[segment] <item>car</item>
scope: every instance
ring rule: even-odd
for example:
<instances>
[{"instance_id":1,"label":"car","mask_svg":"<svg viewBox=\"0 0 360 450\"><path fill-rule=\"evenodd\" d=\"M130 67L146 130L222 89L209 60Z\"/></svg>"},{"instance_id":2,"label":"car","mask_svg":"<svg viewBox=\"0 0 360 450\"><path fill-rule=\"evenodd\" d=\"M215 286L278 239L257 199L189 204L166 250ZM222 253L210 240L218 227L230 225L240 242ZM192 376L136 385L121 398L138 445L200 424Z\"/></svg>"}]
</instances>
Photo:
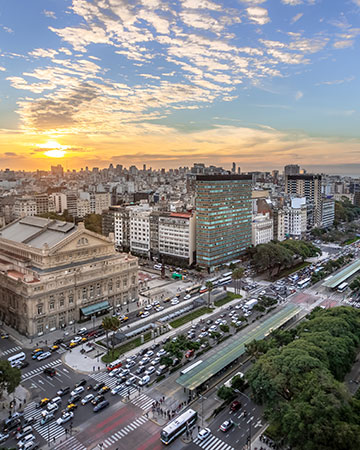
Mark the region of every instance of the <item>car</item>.
<instances>
[{"instance_id":1,"label":"car","mask_svg":"<svg viewBox=\"0 0 360 450\"><path fill-rule=\"evenodd\" d=\"M37 403L36 407L39 408L46 406L50 401L50 399L48 398L44 398L42 399Z\"/></svg>"},{"instance_id":2,"label":"car","mask_svg":"<svg viewBox=\"0 0 360 450\"><path fill-rule=\"evenodd\" d=\"M212 319L208 319L206 322L207 325L209 325L214 322L213 321Z\"/></svg>"},{"instance_id":3,"label":"car","mask_svg":"<svg viewBox=\"0 0 360 450\"><path fill-rule=\"evenodd\" d=\"M150 382L150 376L148 375L143 376L139 381L138 384L140 386L144 386Z\"/></svg>"},{"instance_id":4,"label":"car","mask_svg":"<svg viewBox=\"0 0 360 450\"><path fill-rule=\"evenodd\" d=\"M105 397L102 395L98 395L90 402L94 405L97 405L104 400L105 400Z\"/></svg>"},{"instance_id":5,"label":"car","mask_svg":"<svg viewBox=\"0 0 360 450\"><path fill-rule=\"evenodd\" d=\"M105 386L105 383L104 382L101 382L97 383L94 387L94 391L98 391L100 389L104 386Z\"/></svg>"},{"instance_id":6,"label":"car","mask_svg":"<svg viewBox=\"0 0 360 450\"><path fill-rule=\"evenodd\" d=\"M163 311L164 310L164 306L160 306L162 305L158 306L154 309L158 312Z\"/></svg>"},{"instance_id":7,"label":"car","mask_svg":"<svg viewBox=\"0 0 360 450\"><path fill-rule=\"evenodd\" d=\"M125 385L121 384L116 386L111 390L111 394L114 395L119 394L124 388L124 386Z\"/></svg>"},{"instance_id":8,"label":"car","mask_svg":"<svg viewBox=\"0 0 360 450\"><path fill-rule=\"evenodd\" d=\"M68 386L66 387L64 387L57 391L57 395L61 397L69 393L70 391L70 387Z\"/></svg>"},{"instance_id":9,"label":"car","mask_svg":"<svg viewBox=\"0 0 360 450\"><path fill-rule=\"evenodd\" d=\"M39 361L41 361L51 356L51 352L43 352L45 353L40 353L42 354L38 355L36 359Z\"/></svg>"},{"instance_id":10,"label":"car","mask_svg":"<svg viewBox=\"0 0 360 450\"><path fill-rule=\"evenodd\" d=\"M192 295L188 294L184 296L184 300L188 300L192 297L190 296Z\"/></svg>"},{"instance_id":11,"label":"car","mask_svg":"<svg viewBox=\"0 0 360 450\"><path fill-rule=\"evenodd\" d=\"M87 384L87 380L86 379L82 379L77 383L75 384L75 388L81 387L86 385Z\"/></svg>"},{"instance_id":12,"label":"car","mask_svg":"<svg viewBox=\"0 0 360 450\"><path fill-rule=\"evenodd\" d=\"M163 349L159 350L156 355L156 356L160 357L165 355L168 353Z\"/></svg>"},{"instance_id":13,"label":"car","mask_svg":"<svg viewBox=\"0 0 360 450\"><path fill-rule=\"evenodd\" d=\"M29 367L29 362L25 360L21 361L16 365L17 368L22 369L27 367L28 365Z\"/></svg>"},{"instance_id":14,"label":"car","mask_svg":"<svg viewBox=\"0 0 360 450\"><path fill-rule=\"evenodd\" d=\"M63 343L63 339L59 338L61 339L56 339L58 340L54 341L53 345L59 345Z\"/></svg>"},{"instance_id":15,"label":"car","mask_svg":"<svg viewBox=\"0 0 360 450\"><path fill-rule=\"evenodd\" d=\"M137 378L134 376L133 376L129 378L125 383L126 386L130 386L134 384L135 383Z\"/></svg>"},{"instance_id":16,"label":"car","mask_svg":"<svg viewBox=\"0 0 360 450\"><path fill-rule=\"evenodd\" d=\"M148 362L149 364L150 359L147 357L143 357L141 361L139 362L139 366L140 365L142 366L147 364Z\"/></svg>"},{"instance_id":17,"label":"car","mask_svg":"<svg viewBox=\"0 0 360 450\"><path fill-rule=\"evenodd\" d=\"M38 443L34 441L29 441L31 442L27 442L22 448L22 450L35 450L39 449L39 445Z\"/></svg>"},{"instance_id":18,"label":"car","mask_svg":"<svg viewBox=\"0 0 360 450\"><path fill-rule=\"evenodd\" d=\"M179 304L179 300L176 298L172 300L171 301L171 305L175 305Z\"/></svg>"},{"instance_id":19,"label":"car","mask_svg":"<svg viewBox=\"0 0 360 450\"><path fill-rule=\"evenodd\" d=\"M136 365L136 362L133 360L132 360L128 362L125 367L127 368L125 369L129 369Z\"/></svg>"},{"instance_id":20,"label":"car","mask_svg":"<svg viewBox=\"0 0 360 450\"><path fill-rule=\"evenodd\" d=\"M119 374L118 378L125 377L130 374L130 370L126 368L123 368Z\"/></svg>"},{"instance_id":21,"label":"car","mask_svg":"<svg viewBox=\"0 0 360 450\"><path fill-rule=\"evenodd\" d=\"M72 397L79 394L83 393L85 389L83 386L78 386L70 393L71 397Z\"/></svg>"},{"instance_id":22,"label":"car","mask_svg":"<svg viewBox=\"0 0 360 450\"><path fill-rule=\"evenodd\" d=\"M1 332L1 339L8 339L9 338L9 334L7 333Z\"/></svg>"},{"instance_id":23,"label":"car","mask_svg":"<svg viewBox=\"0 0 360 450\"><path fill-rule=\"evenodd\" d=\"M96 412L100 411L105 408L110 405L109 401L105 400L103 401L102 401L93 408L93 411Z\"/></svg>"},{"instance_id":24,"label":"car","mask_svg":"<svg viewBox=\"0 0 360 450\"><path fill-rule=\"evenodd\" d=\"M138 375L143 374L141 373L145 372L146 368L143 366L138 367L135 371L135 374Z\"/></svg>"},{"instance_id":25,"label":"car","mask_svg":"<svg viewBox=\"0 0 360 450\"><path fill-rule=\"evenodd\" d=\"M32 359L35 360L43 353L43 350L41 350L37 352L32 354Z\"/></svg>"},{"instance_id":26,"label":"car","mask_svg":"<svg viewBox=\"0 0 360 450\"><path fill-rule=\"evenodd\" d=\"M69 404L75 403L81 400L81 395L79 394L74 394L76 395L71 395L68 401L68 405Z\"/></svg>"},{"instance_id":27,"label":"car","mask_svg":"<svg viewBox=\"0 0 360 450\"><path fill-rule=\"evenodd\" d=\"M54 412L58 410L59 409L59 405L55 403L49 403L47 406L46 410L49 412Z\"/></svg>"},{"instance_id":28,"label":"car","mask_svg":"<svg viewBox=\"0 0 360 450\"><path fill-rule=\"evenodd\" d=\"M35 440L35 435L31 434L26 435L23 439L18 442L18 447L21 448L27 443Z\"/></svg>"},{"instance_id":29,"label":"car","mask_svg":"<svg viewBox=\"0 0 360 450\"><path fill-rule=\"evenodd\" d=\"M2 443L6 441L9 437L10 435L6 433L0 433L0 443Z\"/></svg>"},{"instance_id":30,"label":"car","mask_svg":"<svg viewBox=\"0 0 360 450\"><path fill-rule=\"evenodd\" d=\"M108 386L103 386L100 390L99 388L98 394L100 395L105 393L109 391L110 389L110 387Z\"/></svg>"},{"instance_id":31,"label":"car","mask_svg":"<svg viewBox=\"0 0 360 450\"><path fill-rule=\"evenodd\" d=\"M209 428L205 428L201 430L200 430L197 436L198 439L200 440L204 440L211 434L211 430Z\"/></svg>"},{"instance_id":32,"label":"car","mask_svg":"<svg viewBox=\"0 0 360 450\"><path fill-rule=\"evenodd\" d=\"M67 405L67 407L66 411L72 411L77 408L77 404L75 403L71 403Z\"/></svg>"},{"instance_id":33,"label":"car","mask_svg":"<svg viewBox=\"0 0 360 450\"><path fill-rule=\"evenodd\" d=\"M155 354L154 353L152 350L148 350L145 355L145 356L150 358L151 357Z\"/></svg>"},{"instance_id":34,"label":"car","mask_svg":"<svg viewBox=\"0 0 360 450\"><path fill-rule=\"evenodd\" d=\"M217 330L217 326L216 325L212 325L211 327L210 325L209 332L216 332Z\"/></svg>"},{"instance_id":35,"label":"car","mask_svg":"<svg viewBox=\"0 0 360 450\"><path fill-rule=\"evenodd\" d=\"M70 347L68 348L73 348L77 346L79 344L76 342L70 342L68 346Z\"/></svg>"},{"instance_id":36,"label":"car","mask_svg":"<svg viewBox=\"0 0 360 450\"><path fill-rule=\"evenodd\" d=\"M48 368L45 368L43 372L44 374L44 375L52 377L56 375L56 371L55 369L51 367L46 367Z\"/></svg>"},{"instance_id":37,"label":"car","mask_svg":"<svg viewBox=\"0 0 360 450\"><path fill-rule=\"evenodd\" d=\"M60 396L55 396L53 399L52 398L50 403L62 404L61 403L62 400Z\"/></svg>"},{"instance_id":38,"label":"car","mask_svg":"<svg viewBox=\"0 0 360 450\"><path fill-rule=\"evenodd\" d=\"M88 332L87 328L84 327L82 328L77 331L78 335L82 336L83 335L87 333Z\"/></svg>"},{"instance_id":39,"label":"car","mask_svg":"<svg viewBox=\"0 0 360 450\"><path fill-rule=\"evenodd\" d=\"M27 426L22 428L16 435L16 439L19 440L23 438L27 435L33 432L33 427L30 425Z\"/></svg>"},{"instance_id":40,"label":"car","mask_svg":"<svg viewBox=\"0 0 360 450\"><path fill-rule=\"evenodd\" d=\"M53 352L59 349L60 348L59 345L52 345L49 350L51 351L49 352Z\"/></svg>"},{"instance_id":41,"label":"car","mask_svg":"<svg viewBox=\"0 0 360 450\"><path fill-rule=\"evenodd\" d=\"M75 414L71 411L67 412L65 412L61 417L56 420L56 421L58 425L62 425L66 423L72 419L73 419L74 415Z\"/></svg>"},{"instance_id":42,"label":"car","mask_svg":"<svg viewBox=\"0 0 360 450\"><path fill-rule=\"evenodd\" d=\"M145 318L150 316L150 312L149 311L145 311L141 316L141 318Z\"/></svg>"},{"instance_id":43,"label":"car","mask_svg":"<svg viewBox=\"0 0 360 450\"><path fill-rule=\"evenodd\" d=\"M236 400L232 402L230 406L230 410L234 412L239 410L241 407L241 403L238 401Z\"/></svg>"},{"instance_id":44,"label":"car","mask_svg":"<svg viewBox=\"0 0 360 450\"><path fill-rule=\"evenodd\" d=\"M144 307L144 311L150 311L152 309L152 305L148 305Z\"/></svg>"},{"instance_id":45,"label":"car","mask_svg":"<svg viewBox=\"0 0 360 450\"><path fill-rule=\"evenodd\" d=\"M192 357L194 355L195 351L194 349L192 349L188 350L185 354L185 357L188 358Z\"/></svg>"},{"instance_id":46,"label":"car","mask_svg":"<svg viewBox=\"0 0 360 450\"><path fill-rule=\"evenodd\" d=\"M108 373L109 377L114 377L119 374L122 370L121 368L116 368L112 370Z\"/></svg>"},{"instance_id":47,"label":"car","mask_svg":"<svg viewBox=\"0 0 360 450\"><path fill-rule=\"evenodd\" d=\"M32 352L32 355L36 355L34 354L39 353L44 352L44 348L39 347L35 348Z\"/></svg>"},{"instance_id":48,"label":"car","mask_svg":"<svg viewBox=\"0 0 360 450\"><path fill-rule=\"evenodd\" d=\"M31 416L27 418L26 418L23 423L23 427L33 424L35 421L35 417Z\"/></svg>"},{"instance_id":49,"label":"car","mask_svg":"<svg viewBox=\"0 0 360 450\"><path fill-rule=\"evenodd\" d=\"M221 424L220 429L221 431L226 432L231 429L231 428L234 424L232 420L231 419L227 419Z\"/></svg>"},{"instance_id":50,"label":"car","mask_svg":"<svg viewBox=\"0 0 360 450\"><path fill-rule=\"evenodd\" d=\"M89 394L87 395L81 400L81 404L84 405L85 405L93 400L95 396L93 395L95 394Z\"/></svg>"},{"instance_id":51,"label":"car","mask_svg":"<svg viewBox=\"0 0 360 450\"><path fill-rule=\"evenodd\" d=\"M80 336L76 336L70 341L77 344L81 342L82 341L82 337Z\"/></svg>"},{"instance_id":52,"label":"car","mask_svg":"<svg viewBox=\"0 0 360 450\"><path fill-rule=\"evenodd\" d=\"M151 365L154 366L160 364L160 363L161 358L160 357L156 357L151 361Z\"/></svg>"},{"instance_id":53,"label":"car","mask_svg":"<svg viewBox=\"0 0 360 450\"><path fill-rule=\"evenodd\" d=\"M54 419L55 419L55 417L53 413L50 413L45 415L41 418L40 423L40 425L44 425L48 423Z\"/></svg>"},{"instance_id":54,"label":"car","mask_svg":"<svg viewBox=\"0 0 360 450\"><path fill-rule=\"evenodd\" d=\"M149 366L145 372L146 375L150 375L156 371L154 370L156 370L154 366Z\"/></svg>"}]
</instances>

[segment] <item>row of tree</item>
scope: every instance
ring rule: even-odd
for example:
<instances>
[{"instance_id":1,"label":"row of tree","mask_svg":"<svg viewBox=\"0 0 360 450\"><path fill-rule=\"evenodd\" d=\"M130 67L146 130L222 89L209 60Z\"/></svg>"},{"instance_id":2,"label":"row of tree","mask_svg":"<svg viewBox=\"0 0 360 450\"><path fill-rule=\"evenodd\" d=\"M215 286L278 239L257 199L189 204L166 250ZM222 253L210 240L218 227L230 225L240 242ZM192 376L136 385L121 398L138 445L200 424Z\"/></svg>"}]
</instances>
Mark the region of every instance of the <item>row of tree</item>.
<instances>
[{"instance_id":1,"label":"row of tree","mask_svg":"<svg viewBox=\"0 0 360 450\"><path fill-rule=\"evenodd\" d=\"M342 197L342 201L335 201L335 224L345 221L350 222L360 217L360 208L352 203L347 197Z\"/></svg>"},{"instance_id":2,"label":"row of tree","mask_svg":"<svg viewBox=\"0 0 360 450\"><path fill-rule=\"evenodd\" d=\"M246 349L258 359L247 375L255 400L266 406L266 415L272 429L277 431L278 436L293 448L301 450L354 450L360 448L360 402L358 398L352 398L342 382L345 375L352 367L360 341L360 312L347 306L324 310L317 308L294 330L273 332L267 341L252 342Z\"/></svg>"}]
</instances>

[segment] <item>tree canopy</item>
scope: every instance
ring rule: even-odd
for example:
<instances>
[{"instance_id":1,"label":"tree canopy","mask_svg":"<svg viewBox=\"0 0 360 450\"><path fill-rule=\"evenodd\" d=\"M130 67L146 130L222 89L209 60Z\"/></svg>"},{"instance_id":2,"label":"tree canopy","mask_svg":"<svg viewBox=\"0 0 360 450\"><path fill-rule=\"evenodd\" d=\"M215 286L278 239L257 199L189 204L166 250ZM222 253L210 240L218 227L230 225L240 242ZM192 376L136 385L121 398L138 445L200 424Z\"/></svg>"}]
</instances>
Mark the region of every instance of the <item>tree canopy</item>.
<instances>
[{"instance_id":1,"label":"tree canopy","mask_svg":"<svg viewBox=\"0 0 360 450\"><path fill-rule=\"evenodd\" d=\"M13 393L18 385L20 384L21 380L21 373L20 369L11 367L10 363L5 360L0 360L0 397L2 396L5 390L9 394Z\"/></svg>"}]
</instances>

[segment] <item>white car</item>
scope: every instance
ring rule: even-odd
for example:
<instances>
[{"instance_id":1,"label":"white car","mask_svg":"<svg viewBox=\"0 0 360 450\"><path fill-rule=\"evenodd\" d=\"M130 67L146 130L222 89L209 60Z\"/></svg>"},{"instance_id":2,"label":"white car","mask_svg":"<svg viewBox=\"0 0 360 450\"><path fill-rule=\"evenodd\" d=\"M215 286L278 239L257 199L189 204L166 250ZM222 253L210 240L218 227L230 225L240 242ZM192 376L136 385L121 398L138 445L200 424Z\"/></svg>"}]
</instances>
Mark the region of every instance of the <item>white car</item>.
<instances>
[{"instance_id":1,"label":"white car","mask_svg":"<svg viewBox=\"0 0 360 450\"><path fill-rule=\"evenodd\" d=\"M89 394L87 395L81 400L81 404L84 405L85 405L90 402L94 399L94 394Z\"/></svg>"},{"instance_id":2,"label":"white car","mask_svg":"<svg viewBox=\"0 0 360 450\"><path fill-rule=\"evenodd\" d=\"M109 377L113 377L117 375L117 374L121 372L122 369L121 368L117 368L113 369L111 372L110 370Z\"/></svg>"},{"instance_id":3,"label":"white car","mask_svg":"<svg viewBox=\"0 0 360 450\"><path fill-rule=\"evenodd\" d=\"M32 434L28 434L30 435L25 436L22 440L18 442L18 447L21 448L27 443L35 440L35 436Z\"/></svg>"},{"instance_id":4,"label":"white car","mask_svg":"<svg viewBox=\"0 0 360 450\"><path fill-rule=\"evenodd\" d=\"M217 325L212 325L211 327L210 325L209 332L216 332L217 330Z\"/></svg>"},{"instance_id":5,"label":"white car","mask_svg":"<svg viewBox=\"0 0 360 450\"><path fill-rule=\"evenodd\" d=\"M159 364L161 359L161 357L157 357L155 358L151 361L151 365L154 366Z\"/></svg>"},{"instance_id":6,"label":"white car","mask_svg":"<svg viewBox=\"0 0 360 450\"><path fill-rule=\"evenodd\" d=\"M158 306L154 309L158 312L163 311L164 310L164 306L160 306L162 305Z\"/></svg>"},{"instance_id":7,"label":"white car","mask_svg":"<svg viewBox=\"0 0 360 450\"><path fill-rule=\"evenodd\" d=\"M37 357L38 362L39 361L43 360L51 356L51 353L49 352L45 352L41 354Z\"/></svg>"},{"instance_id":8,"label":"white car","mask_svg":"<svg viewBox=\"0 0 360 450\"><path fill-rule=\"evenodd\" d=\"M176 298L172 300L171 301L171 305L175 305L179 304L179 300Z\"/></svg>"},{"instance_id":9,"label":"white car","mask_svg":"<svg viewBox=\"0 0 360 450\"><path fill-rule=\"evenodd\" d=\"M124 386L122 385L118 385L116 386L111 390L111 394L114 395L119 394L124 388Z\"/></svg>"},{"instance_id":10,"label":"white car","mask_svg":"<svg viewBox=\"0 0 360 450\"><path fill-rule=\"evenodd\" d=\"M58 425L61 425L68 422L69 421L74 417L74 414L71 410L70 412L66 412L58 419L56 421Z\"/></svg>"},{"instance_id":11,"label":"white car","mask_svg":"<svg viewBox=\"0 0 360 450\"><path fill-rule=\"evenodd\" d=\"M149 316L150 316L150 312L146 311L141 315L141 318L145 318Z\"/></svg>"},{"instance_id":12,"label":"white car","mask_svg":"<svg viewBox=\"0 0 360 450\"><path fill-rule=\"evenodd\" d=\"M149 361L149 358L147 357L143 357L141 361L139 363L140 366L146 365Z\"/></svg>"},{"instance_id":13,"label":"white car","mask_svg":"<svg viewBox=\"0 0 360 450\"><path fill-rule=\"evenodd\" d=\"M192 297L190 296L192 295L188 294L184 296L184 300L188 300Z\"/></svg>"},{"instance_id":14,"label":"white car","mask_svg":"<svg viewBox=\"0 0 360 450\"><path fill-rule=\"evenodd\" d=\"M70 395L70 397L72 397L78 394L79 394L83 393L85 389L84 390L84 386L79 386L73 390Z\"/></svg>"},{"instance_id":15,"label":"white car","mask_svg":"<svg viewBox=\"0 0 360 450\"><path fill-rule=\"evenodd\" d=\"M145 312L146 311L150 311L152 309L152 305L148 305L144 307Z\"/></svg>"},{"instance_id":16,"label":"white car","mask_svg":"<svg viewBox=\"0 0 360 450\"><path fill-rule=\"evenodd\" d=\"M154 355L154 352L152 350L148 350L145 355L146 357L150 357Z\"/></svg>"},{"instance_id":17,"label":"white car","mask_svg":"<svg viewBox=\"0 0 360 450\"><path fill-rule=\"evenodd\" d=\"M128 362L125 367L127 368L125 369L129 369L136 365L136 362L133 360L132 360Z\"/></svg>"},{"instance_id":18,"label":"white car","mask_svg":"<svg viewBox=\"0 0 360 450\"><path fill-rule=\"evenodd\" d=\"M134 376L133 376L129 378L125 383L126 386L130 386L134 384L137 378Z\"/></svg>"},{"instance_id":19,"label":"white car","mask_svg":"<svg viewBox=\"0 0 360 450\"><path fill-rule=\"evenodd\" d=\"M211 430L209 428L205 428L201 430L198 434L197 438L200 440L204 440L211 434Z\"/></svg>"},{"instance_id":20,"label":"white car","mask_svg":"<svg viewBox=\"0 0 360 450\"><path fill-rule=\"evenodd\" d=\"M83 337L77 336L76 336L70 341L73 343L79 344L77 343L81 342L82 338Z\"/></svg>"},{"instance_id":21,"label":"white car","mask_svg":"<svg viewBox=\"0 0 360 450\"><path fill-rule=\"evenodd\" d=\"M165 355L168 353L163 349L162 349L158 351L156 355L158 357L160 357Z\"/></svg>"},{"instance_id":22,"label":"white car","mask_svg":"<svg viewBox=\"0 0 360 450\"><path fill-rule=\"evenodd\" d=\"M59 409L59 405L55 403L49 403L47 406L47 411L50 412L54 412L58 410Z\"/></svg>"},{"instance_id":23,"label":"white car","mask_svg":"<svg viewBox=\"0 0 360 450\"><path fill-rule=\"evenodd\" d=\"M149 366L147 370L146 369L145 374L150 375L156 371L154 370L156 370L154 366Z\"/></svg>"},{"instance_id":24,"label":"white car","mask_svg":"<svg viewBox=\"0 0 360 450\"><path fill-rule=\"evenodd\" d=\"M150 376L148 375L143 376L141 379L140 379L138 383L140 386L144 386L150 382Z\"/></svg>"}]
</instances>

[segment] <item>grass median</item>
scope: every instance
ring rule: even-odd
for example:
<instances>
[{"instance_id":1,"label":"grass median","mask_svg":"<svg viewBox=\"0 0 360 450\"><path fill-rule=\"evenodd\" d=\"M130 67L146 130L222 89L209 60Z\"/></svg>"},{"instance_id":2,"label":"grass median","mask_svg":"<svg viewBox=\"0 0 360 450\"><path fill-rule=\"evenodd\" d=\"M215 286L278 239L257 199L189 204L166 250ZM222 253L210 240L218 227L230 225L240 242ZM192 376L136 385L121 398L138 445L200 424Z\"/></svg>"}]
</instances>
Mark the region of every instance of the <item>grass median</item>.
<instances>
[{"instance_id":1,"label":"grass median","mask_svg":"<svg viewBox=\"0 0 360 450\"><path fill-rule=\"evenodd\" d=\"M205 314L207 314L213 312L213 309L206 307L202 307L184 316L174 320L170 323L171 327L176 328L177 328L201 316Z\"/></svg>"},{"instance_id":2,"label":"grass median","mask_svg":"<svg viewBox=\"0 0 360 450\"><path fill-rule=\"evenodd\" d=\"M113 349L109 350L107 354L102 357L102 361L105 363L109 363L117 359L123 354L151 340L151 332L148 332L144 334L144 342L141 342L141 336L138 336L138 337L127 342Z\"/></svg>"},{"instance_id":3,"label":"grass median","mask_svg":"<svg viewBox=\"0 0 360 450\"><path fill-rule=\"evenodd\" d=\"M228 292L226 296L222 299L218 300L214 302L215 306L218 307L222 306L236 299L239 299L243 297L239 294Z\"/></svg>"}]
</instances>

